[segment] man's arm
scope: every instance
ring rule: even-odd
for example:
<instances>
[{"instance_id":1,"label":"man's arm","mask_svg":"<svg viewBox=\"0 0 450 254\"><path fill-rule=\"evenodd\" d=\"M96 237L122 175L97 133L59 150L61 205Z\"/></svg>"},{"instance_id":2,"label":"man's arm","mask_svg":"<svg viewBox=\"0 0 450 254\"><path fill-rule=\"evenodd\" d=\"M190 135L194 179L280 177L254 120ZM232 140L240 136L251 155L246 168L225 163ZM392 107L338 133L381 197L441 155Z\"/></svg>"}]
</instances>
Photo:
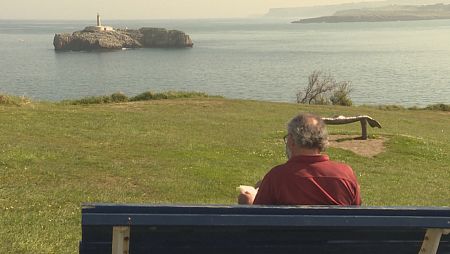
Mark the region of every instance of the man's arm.
<instances>
[{"instance_id":1,"label":"man's arm","mask_svg":"<svg viewBox=\"0 0 450 254\"><path fill-rule=\"evenodd\" d=\"M359 186L358 182L356 182L356 188L355 203L354 205L360 206L362 203L360 191L360 184Z\"/></svg>"},{"instance_id":2,"label":"man's arm","mask_svg":"<svg viewBox=\"0 0 450 254\"><path fill-rule=\"evenodd\" d=\"M272 185L273 177L269 174L267 174L262 180L257 194L254 198L253 203L255 205L273 205L275 204L274 193L274 188L273 190Z\"/></svg>"}]
</instances>

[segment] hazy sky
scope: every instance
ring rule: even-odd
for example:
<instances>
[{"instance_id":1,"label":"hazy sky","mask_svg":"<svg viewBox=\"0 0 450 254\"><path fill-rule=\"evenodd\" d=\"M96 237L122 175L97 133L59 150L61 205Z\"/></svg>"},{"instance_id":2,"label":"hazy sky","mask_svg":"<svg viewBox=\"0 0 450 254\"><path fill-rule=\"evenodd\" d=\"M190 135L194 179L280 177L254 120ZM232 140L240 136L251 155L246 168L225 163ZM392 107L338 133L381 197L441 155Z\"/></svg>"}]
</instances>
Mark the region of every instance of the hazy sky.
<instances>
[{"instance_id":1,"label":"hazy sky","mask_svg":"<svg viewBox=\"0 0 450 254\"><path fill-rule=\"evenodd\" d=\"M269 8L284 7L294 7L325 4L332 4L348 2L352 2L355 0L119 0L7 0L0 0L0 19L90 19L95 18L96 13L100 12L104 19L145 19L168 18L212 18L245 17L266 13ZM356 0L360 2L369 0Z\"/></svg>"}]
</instances>

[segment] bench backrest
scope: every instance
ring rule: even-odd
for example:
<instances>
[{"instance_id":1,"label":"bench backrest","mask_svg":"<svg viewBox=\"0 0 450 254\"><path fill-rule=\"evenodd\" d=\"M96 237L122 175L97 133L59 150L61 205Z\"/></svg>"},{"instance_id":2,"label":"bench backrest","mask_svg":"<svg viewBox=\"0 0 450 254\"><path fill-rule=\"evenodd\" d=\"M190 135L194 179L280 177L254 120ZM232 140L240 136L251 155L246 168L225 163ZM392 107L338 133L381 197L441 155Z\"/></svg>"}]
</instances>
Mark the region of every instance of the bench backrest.
<instances>
[{"instance_id":1,"label":"bench backrest","mask_svg":"<svg viewBox=\"0 0 450 254\"><path fill-rule=\"evenodd\" d=\"M450 208L351 207L324 207L320 206L308 207L214 206L170 206L85 204L82 210L82 240L80 244L80 253L113 253L113 229L120 227L130 230L124 239L128 242L130 254L145 253L316 253L419 253L427 229L450 229ZM444 235L440 240L439 253L450 253L450 237Z\"/></svg>"}]
</instances>

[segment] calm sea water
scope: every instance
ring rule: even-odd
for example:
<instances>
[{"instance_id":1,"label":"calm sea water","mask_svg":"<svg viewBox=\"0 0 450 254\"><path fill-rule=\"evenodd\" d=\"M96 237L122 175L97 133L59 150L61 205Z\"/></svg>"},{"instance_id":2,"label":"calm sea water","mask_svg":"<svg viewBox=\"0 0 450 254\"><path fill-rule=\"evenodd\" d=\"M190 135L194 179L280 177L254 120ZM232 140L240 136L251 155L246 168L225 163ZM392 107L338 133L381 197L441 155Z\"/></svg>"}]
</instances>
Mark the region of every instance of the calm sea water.
<instances>
[{"instance_id":1,"label":"calm sea water","mask_svg":"<svg viewBox=\"0 0 450 254\"><path fill-rule=\"evenodd\" d=\"M147 26L182 30L191 35L195 44L193 49L142 49L107 52L54 52L52 42L55 33L79 30L93 22L89 21L0 21L0 93L22 95L41 100L57 100L95 95L104 95L119 91L133 95L149 90L155 91L176 90L198 91L233 98L294 102L296 92L306 84L308 75L316 69L331 73L338 80L350 80L354 89L351 96L356 104L401 104L407 106L417 105L421 106L436 103L450 103L450 20L405 22L320 24L290 24L288 20L234 19L230 20L185 20L105 21L104 23L117 27L137 28Z\"/></svg>"}]
</instances>

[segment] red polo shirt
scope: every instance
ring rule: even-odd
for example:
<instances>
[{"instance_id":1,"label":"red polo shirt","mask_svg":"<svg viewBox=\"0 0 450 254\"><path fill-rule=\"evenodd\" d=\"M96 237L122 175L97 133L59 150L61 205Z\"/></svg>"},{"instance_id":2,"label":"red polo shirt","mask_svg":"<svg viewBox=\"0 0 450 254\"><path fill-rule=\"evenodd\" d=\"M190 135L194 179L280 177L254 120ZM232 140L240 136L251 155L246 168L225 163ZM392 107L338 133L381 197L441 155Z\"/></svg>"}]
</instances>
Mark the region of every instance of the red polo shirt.
<instances>
[{"instance_id":1,"label":"red polo shirt","mask_svg":"<svg viewBox=\"0 0 450 254\"><path fill-rule=\"evenodd\" d=\"M301 156L293 157L284 164L277 166L268 172L264 178L260 186L254 201L254 205L360 205L361 203L359 186L355 175L351 168L346 164L330 161L328 155L319 155L315 156Z\"/></svg>"}]
</instances>

